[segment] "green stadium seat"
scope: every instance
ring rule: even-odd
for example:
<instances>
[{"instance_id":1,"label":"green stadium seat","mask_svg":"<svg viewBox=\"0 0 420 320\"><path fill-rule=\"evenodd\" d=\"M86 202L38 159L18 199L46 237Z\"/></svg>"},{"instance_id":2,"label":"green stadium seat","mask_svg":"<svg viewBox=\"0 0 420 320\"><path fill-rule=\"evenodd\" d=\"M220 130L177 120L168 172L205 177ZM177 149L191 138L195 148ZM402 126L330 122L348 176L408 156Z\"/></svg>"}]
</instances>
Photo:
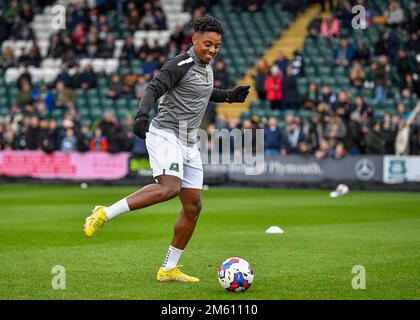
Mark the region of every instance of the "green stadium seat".
<instances>
[{"instance_id":1,"label":"green stadium seat","mask_svg":"<svg viewBox=\"0 0 420 320\"><path fill-rule=\"evenodd\" d=\"M86 101L88 107L97 107L101 104L100 103L101 100L95 96L96 97L88 97Z\"/></svg>"},{"instance_id":2,"label":"green stadium seat","mask_svg":"<svg viewBox=\"0 0 420 320\"><path fill-rule=\"evenodd\" d=\"M91 109L90 107L90 115L92 119L98 119L102 118L103 112L100 108L96 107L92 107Z\"/></svg>"}]
</instances>

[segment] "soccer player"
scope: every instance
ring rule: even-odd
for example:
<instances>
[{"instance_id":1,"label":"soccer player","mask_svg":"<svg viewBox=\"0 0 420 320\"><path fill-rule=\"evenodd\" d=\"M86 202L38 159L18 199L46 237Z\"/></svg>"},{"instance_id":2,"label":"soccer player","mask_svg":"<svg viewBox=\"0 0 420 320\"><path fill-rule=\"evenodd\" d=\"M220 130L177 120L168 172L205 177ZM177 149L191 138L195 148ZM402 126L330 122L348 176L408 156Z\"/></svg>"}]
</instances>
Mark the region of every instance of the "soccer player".
<instances>
[{"instance_id":1,"label":"soccer player","mask_svg":"<svg viewBox=\"0 0 420 320\"><path fill-rule=\"evenodd\" d=\"M205 16L192 21L194 32L192 39L193 46L187 52L167 61L148 85L139 105L139 110L136 115L133 132L141 138L145 138L151 166L156 183L148 185L108 207L96 206L86 221L84 227L85 236L90 237L108 221L123 213L139 209L174 198L178 196L182 204L182 209L175 223L172 241L162 265L157 274L157 281L173 281L198 282L198 278L187 275L180 270L178 262L194 231L202 207L201 196L203 181L203 170L199 151L196 145L196 134L206 110L209 101L218 102L245 102L250 86L240 86L232 90L224 90L213 88L213 74L212 67L213 59L219 50L224 29L218 20L210 16ZM158 106L158 112L149 125L149 112L164 94Z\"/></svg>"}]
</instances>

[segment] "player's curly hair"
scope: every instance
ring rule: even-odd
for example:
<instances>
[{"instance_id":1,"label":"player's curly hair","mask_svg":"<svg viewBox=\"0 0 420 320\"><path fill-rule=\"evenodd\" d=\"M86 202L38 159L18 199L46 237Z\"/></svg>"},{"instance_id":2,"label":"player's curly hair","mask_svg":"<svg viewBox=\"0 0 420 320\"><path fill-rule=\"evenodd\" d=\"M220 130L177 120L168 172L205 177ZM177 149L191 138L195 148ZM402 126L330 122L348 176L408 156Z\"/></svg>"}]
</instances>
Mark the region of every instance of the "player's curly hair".
<instances>
[{"instance_id":1,"label":"player's curly hair","mask_svg":"<svg viewBox=\"0 0 420 320\"><path fill-rule=\"evenodd\" d=\"M214 32L218 33L222 35L224 34L224 28L221 22L212 16L207 15L199 18L195 18L191 23L191 25L195 32L203 33L206 32Z\"/></svg>"}]
</instances>

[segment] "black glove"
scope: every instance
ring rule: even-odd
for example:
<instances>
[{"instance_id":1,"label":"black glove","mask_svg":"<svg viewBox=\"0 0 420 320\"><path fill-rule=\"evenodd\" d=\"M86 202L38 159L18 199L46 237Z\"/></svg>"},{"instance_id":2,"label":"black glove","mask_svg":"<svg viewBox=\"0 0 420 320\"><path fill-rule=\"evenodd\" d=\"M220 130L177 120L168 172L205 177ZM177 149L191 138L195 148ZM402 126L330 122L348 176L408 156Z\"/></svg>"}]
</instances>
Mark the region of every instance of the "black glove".
<instances>
[{"instance_id":1,"label":"black glove","mask_svg":"<svg viewBox=\"0 0 420 320\"><path fill-rule=\"evenodd\" d=\"M149 124L149 116L144 114L138 114L137 116L136 114L135 122L133 126L133 130L134 132L139 138L144 139L146 138L146 132L148 132Z\"/></svg>"},{"instance_id":2,"label":"black glove","mask_svg":"<svg viewBox=\"0 0 420 320\"><path fill-rule=\"evenodd\" d=\"M232 90L229 90L228 93L228 100L230 103L239 102L244 102L249 92L250 87L249 85L247 86L240 86Z\"/></svg>"}]
</instances>

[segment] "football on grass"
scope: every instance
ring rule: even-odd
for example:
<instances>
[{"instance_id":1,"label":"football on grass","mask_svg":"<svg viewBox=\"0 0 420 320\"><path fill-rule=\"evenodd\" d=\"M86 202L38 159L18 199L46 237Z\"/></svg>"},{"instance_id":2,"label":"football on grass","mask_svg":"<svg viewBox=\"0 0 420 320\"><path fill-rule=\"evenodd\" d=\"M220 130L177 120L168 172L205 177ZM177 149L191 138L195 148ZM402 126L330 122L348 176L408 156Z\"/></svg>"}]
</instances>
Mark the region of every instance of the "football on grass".
<instances>
[{"instance_id":1,"label":"football on grass","mask_svg":"<svg viewBox=\"0 0 420 320\"><path fill-rule=\"evenodd\" d=\"M253 269L247 261L241 258L236 257L232 257L223 262L219 267L218 274L218 278L219 282L223 288L229 292L235 292L246 291L251 285L253 281L254 277Z\"/></svg>"}]
</instances>

